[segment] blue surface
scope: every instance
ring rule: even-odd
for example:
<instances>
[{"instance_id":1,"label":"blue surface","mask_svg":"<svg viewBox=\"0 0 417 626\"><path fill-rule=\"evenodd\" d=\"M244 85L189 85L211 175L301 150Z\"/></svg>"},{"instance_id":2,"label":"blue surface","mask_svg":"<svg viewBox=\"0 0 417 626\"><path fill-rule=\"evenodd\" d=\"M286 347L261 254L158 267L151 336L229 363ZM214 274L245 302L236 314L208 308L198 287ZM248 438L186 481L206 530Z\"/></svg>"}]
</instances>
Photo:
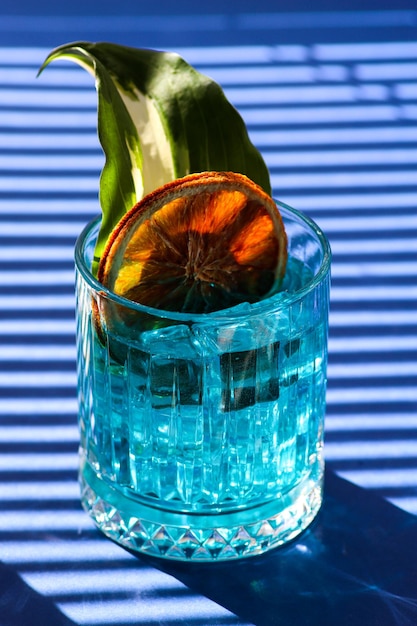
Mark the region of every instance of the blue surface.
<instances>
[{"instance_id":1,"label":"blue surface","mask_svg":"<svg viewBox=\"0 0 417 626\"><path fill-rule=\"evenodd\" d=\"M326 497L320 514L309 530L286 547L271 552L253 561L243 560L232 565L218 564L211 568L178 564L164 568L186 583L192 589L196 589L258 625L267 626L284 626L327 625L350 626L354 624L380 625L415 624L417 620L416 589L417 562L410 557L410 546L414 545L417 538L417 519L368 494L328 471L326 477Z\"/></svg>"},{"instance_id":2,"label":"blue surface","mask_svg":"<svg viewBox=\"0 0 417 626\"><path fill-rule=\"evenodd\" d=\"M0 556L0 626L35 624L163 625L245 624L307 626L392 626L417 623L416 543L417 475L417 13L413 2L401 2L378 13L371 4L320 3L306 9L296 3L285 14L269 3L240 2L238 11L212 2L206 14L198 14L191 3L179 3L175 18L168 3L150 4L131 13L130 3L102 4L97 18L93 5L77 2L60 9L38 2L36 8L3 0L0 18ZM96 134L96 99L92 78L71 64L53 65L37 80L38 67L52 46L81 38L176 50L199 69L216 78L245 118L252 137L270 167L275 196L312 216L328 234L334 253L329 346L330 351L326 449L328 473L325 505L317 524L289 549L223 568L191 569L139 560L101 537L81 510L78 497L74 326L73 245L83 226L99 211L97 194L102 158Z\"/></svg>"}]
</instances>

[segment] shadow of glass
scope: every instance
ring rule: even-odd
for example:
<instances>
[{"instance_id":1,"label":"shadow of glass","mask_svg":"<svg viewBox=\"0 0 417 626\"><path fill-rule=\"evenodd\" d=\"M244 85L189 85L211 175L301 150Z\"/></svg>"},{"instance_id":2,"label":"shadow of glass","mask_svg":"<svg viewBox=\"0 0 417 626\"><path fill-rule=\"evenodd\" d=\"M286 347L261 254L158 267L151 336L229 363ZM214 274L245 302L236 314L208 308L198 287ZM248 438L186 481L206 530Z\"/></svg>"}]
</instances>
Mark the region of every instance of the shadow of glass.
<instances>
[{"instance_id":1,"label":"shadow of glass","mask_svg":"<svg viewBox=\"0 0 417 626\"><path fill-rule=\"evenodd\" d=\"M290 544L260 556L228 563L196 564L166 561L146 557L147 562L178 579L194 590L210 598L239 616L258 626L366 626L414 626L417 622L417 518L401 510L375 495L346 481L327 468L324 502L320 513L311 527Z\"/></svg>"}]
</instances>

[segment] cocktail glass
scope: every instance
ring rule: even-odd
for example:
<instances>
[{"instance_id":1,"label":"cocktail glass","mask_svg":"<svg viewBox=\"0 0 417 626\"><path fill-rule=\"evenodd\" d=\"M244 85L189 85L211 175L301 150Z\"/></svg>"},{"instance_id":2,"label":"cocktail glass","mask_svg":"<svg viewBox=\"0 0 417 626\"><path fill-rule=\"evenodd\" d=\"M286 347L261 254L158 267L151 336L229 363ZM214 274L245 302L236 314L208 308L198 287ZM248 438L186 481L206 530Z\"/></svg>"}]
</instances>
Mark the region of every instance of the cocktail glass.
<instances>
[{"instance_id":1,"label":"cocktail glass","mask_svg":"<svg viewBox=\"0 0 417 626\"><path fill-rule=\"evenodd\" d=\"M198 561L216 561L255 555L290 541L313 521L322 503L323 455L330 269L330 247L324 234L314 222L288 206L278 203L288 235L288 267L281 292L254 304L245 304L208 314L182 314L153 309L120 298L95 280L91 270L99 218L87 226L76 242L77 335L81 498L84 507L104 534L130 550L171 559Z\"/></svg>"}]
</instances>

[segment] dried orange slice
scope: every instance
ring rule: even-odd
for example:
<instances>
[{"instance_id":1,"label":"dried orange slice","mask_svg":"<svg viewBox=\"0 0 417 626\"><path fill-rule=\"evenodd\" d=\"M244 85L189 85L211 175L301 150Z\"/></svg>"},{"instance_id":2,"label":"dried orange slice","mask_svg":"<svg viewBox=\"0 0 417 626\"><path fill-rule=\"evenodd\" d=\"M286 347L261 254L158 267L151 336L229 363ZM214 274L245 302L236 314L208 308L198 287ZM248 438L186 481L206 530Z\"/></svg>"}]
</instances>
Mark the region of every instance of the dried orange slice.
<instances>
[{"instance_id":1,"label":"dried orange slice","mask_svg":"<svg viewBox=\"0 0 417 626\"><path fill-rule=\"evenodd\" d=\"M229 172L203 172L175 180L157 189L138 202L120 221L112 233L102 256L98 271L98 280L113 292L130 300L158 309L192 313L208 313L246 301L254 302L278 289L285 272L287 253L287 240L281 216L273 199L245 175Z\"/></svg>"}]
</instances>

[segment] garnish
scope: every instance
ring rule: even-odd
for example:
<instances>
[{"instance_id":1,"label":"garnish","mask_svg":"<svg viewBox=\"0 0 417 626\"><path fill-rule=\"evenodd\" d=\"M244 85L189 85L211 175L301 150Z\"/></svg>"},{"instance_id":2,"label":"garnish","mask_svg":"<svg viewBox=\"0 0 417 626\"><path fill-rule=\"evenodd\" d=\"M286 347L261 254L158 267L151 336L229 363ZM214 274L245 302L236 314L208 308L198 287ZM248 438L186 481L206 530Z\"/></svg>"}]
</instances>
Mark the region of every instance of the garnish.
<instances>
[{"instance_id":1,"label":"garnish","mask_svg":"<svg viewBox=\"0 0 417 626\"><path fill-rule=\"evenodd\" d=\"M40 69L40 74L51 61L68 59L78 63L95 77L98 96L98 135L106 158L100 180L100 202L102 213L102 222L95 252L95 269L113 229L126 212L148 193L170 181L193 173L211 170L239 172L246 175L270 193L269 173L261 155L250 141L244 121L216 82L197 71L176 54L122 46L110 43L77 42L58 47L50 53Z\"/></svg>"},{"instance_id":2,"label":"garnish","mask_svg":"<svg viewBox=\"0 0 417 626\"><path fill-rule=\"evenodd\" d=\"M165 310L192 313L208 313L244 302L255 302L278 289L284 275L287 256L287 241L282 219L274 201L257 185L245 176L230 172L205 172L178 179L159 188L137 203L122 219L112 233L102 256L98 271L98 280L116 294L144 305Z\"/></svg>"}]
</instances>

